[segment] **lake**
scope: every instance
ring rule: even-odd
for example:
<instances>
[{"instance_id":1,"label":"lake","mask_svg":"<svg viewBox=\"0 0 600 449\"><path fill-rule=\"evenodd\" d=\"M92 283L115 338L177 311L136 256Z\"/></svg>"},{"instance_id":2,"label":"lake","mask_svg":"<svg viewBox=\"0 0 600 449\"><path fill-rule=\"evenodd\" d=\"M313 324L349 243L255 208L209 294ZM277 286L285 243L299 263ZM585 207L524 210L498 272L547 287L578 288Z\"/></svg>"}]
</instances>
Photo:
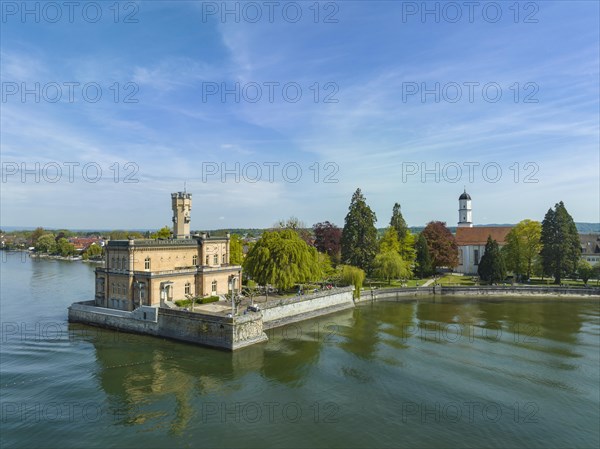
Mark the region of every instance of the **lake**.
<instances>
[{"instance_id":1,"label":"lake","mask_svg":"<svg viewBox=\"0 0 600 449\"><path fill-rule=\"evenodd\" d=\"M272 447L424 447L431 448L598 447L600 443L600 303L588 300L523 299L519 300L422 298L404 303L377 303L268 331L269 342L232 353L146 336L134 335L67 323L67 307L73 302L93 298L95 264L30 258L26 254L0 252L1 378L1 422L0 443L2 447Z\"/></svg>"}]
</instances>

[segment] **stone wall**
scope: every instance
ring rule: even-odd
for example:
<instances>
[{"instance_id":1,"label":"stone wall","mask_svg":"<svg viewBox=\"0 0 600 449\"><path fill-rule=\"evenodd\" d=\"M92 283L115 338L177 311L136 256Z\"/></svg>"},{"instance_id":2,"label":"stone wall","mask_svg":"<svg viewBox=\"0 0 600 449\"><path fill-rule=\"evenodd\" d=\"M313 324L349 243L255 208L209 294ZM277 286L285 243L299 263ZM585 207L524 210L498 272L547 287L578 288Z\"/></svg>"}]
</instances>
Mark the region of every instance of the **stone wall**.
<instances>
[{"instance_id":1,"label":"stone wall","mask_svg":"<svg viewBox=\"0 0 600 449\"><path fill-rule=\"evenodd\" d=\"M131 312L92 306L89 301L71 305L68 312L70 322L77 322L129 332L158 336L230 350L235 350L248 345L268 340L263 330L262 317L260 313L241 316L233 318L160 308L143 306Z\"/></svg>"},{"instance_id":2,"label":"stone wall","mask_svg":"<svg viewBox=\"0 0 600 449\"><path fill-rule=\"evenodd\" d=\"M354 302L352 298L352 287L346 287L323 291L312 294L292 297L278 301L274 301L266 305L262 306L262 312L264 328L267 329L284 325L291 322L302 320L349 308L354 307Z\"/></svg>"}]
</instances>

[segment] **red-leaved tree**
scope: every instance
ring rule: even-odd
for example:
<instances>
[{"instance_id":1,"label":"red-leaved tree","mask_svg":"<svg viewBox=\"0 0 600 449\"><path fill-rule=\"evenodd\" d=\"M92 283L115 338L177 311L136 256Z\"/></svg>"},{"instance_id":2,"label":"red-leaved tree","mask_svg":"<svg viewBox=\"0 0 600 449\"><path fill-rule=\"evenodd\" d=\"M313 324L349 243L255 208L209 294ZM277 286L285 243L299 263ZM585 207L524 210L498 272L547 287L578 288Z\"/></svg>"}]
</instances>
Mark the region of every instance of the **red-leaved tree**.
<instances>
[{"instance_id":1,"label":"red-leaved tree","mask_svg":"<svg viewBox=\"0 0 600 449\"><path fill-rule=\"evenodd\" d=\"M458 265L458 246L453 235L446 226L446 222L437 221L433 221L428 223L422 233L427 241L431 257L433 267L436 269L440 267L447 267L452 269Z\"/></svg>"}]
</instances>

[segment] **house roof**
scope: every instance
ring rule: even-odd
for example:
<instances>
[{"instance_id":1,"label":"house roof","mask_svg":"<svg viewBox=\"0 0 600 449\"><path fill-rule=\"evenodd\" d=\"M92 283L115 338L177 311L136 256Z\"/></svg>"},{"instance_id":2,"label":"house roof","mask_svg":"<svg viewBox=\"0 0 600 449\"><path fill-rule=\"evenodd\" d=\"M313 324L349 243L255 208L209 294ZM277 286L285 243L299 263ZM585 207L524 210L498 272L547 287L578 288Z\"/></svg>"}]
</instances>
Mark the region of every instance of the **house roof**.
<instances>
[{"instance_id":1,"label":"house roof","mask_svg":"<svg viewBox=\"0 0 600 449\"><path fill-rule=\"evenodd\" d=\"M456 241L459 246L472 245L485 245L489 235L501 245L506 243L506 236L512 228L511 226L490 226L488 227L458 227L455 234Z\"/></svg>"},{"instance_id":2,"label":"house roof","mask_svg":"<svg viewBox=\"0 0 600 449\"><path fill-rule=\"evenodd\" d=\"M583 255L590 254L596 254L600 253L600 234L580 234L579 236Z\"/></svg>"}]
</instances>

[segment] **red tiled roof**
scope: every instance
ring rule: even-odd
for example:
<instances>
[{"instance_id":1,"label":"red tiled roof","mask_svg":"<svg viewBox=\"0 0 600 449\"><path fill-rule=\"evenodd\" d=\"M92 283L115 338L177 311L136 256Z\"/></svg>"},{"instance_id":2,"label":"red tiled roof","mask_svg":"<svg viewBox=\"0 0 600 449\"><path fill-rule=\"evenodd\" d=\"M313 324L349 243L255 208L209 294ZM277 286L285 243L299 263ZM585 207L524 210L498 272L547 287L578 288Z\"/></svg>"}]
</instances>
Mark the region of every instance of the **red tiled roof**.
<instances>
[{"instance_id":1,"label":"red tiled roof","mask_svg":"<svg viewBox=\"0 0 600 449\"><path fill-rule=\"evenodd\" d=\"M512 228L509 226L491 226L489 227L474 227L470 228L466 227L458 227L456 231L456 241L459 246L472 245L485 245L489 235L501 245L506 243L505 240L507 235Z\"/></svg>"}]
</instances>

